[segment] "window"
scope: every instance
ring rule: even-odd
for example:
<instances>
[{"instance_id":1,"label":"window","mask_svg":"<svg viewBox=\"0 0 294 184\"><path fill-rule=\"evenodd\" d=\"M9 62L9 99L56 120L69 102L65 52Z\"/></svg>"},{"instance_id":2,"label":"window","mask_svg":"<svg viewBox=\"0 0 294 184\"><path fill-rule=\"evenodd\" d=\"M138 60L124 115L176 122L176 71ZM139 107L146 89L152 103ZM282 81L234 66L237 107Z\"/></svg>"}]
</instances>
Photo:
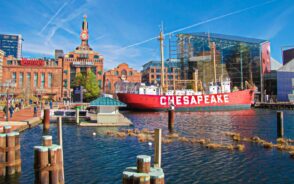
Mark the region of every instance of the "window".
<instances>
[{"instance_id":1,"label":"window","mask_svg":"<svg viewBox=\"0 0 294 184\"><path fill-rule=\"evenodd\" d=\"M27 86L29 86L30 88L31 82L31 73L27 73L27 77L26 78L27 82Z\"/></svg>"},{"instance_id":2,"label":"window","mask_svg":"<svg viewBox=\"0 0 294 184\"><path fill-rule=\"evenodd\" d=\"M13 72L12 75L12 79L15 84L16 82L16 72Z\"/></svg>"},{"instance_id":3,"label":"window","mask_svg":"<svg viewBox=\"0 0 294 184\"><path fill-rule=\"evenodd\" d=\"M24 75L25 74L21 72L19 75L19 87L22 87L23 85Z\"/></svg>"},{"instance_id":4,"label":"window","mask_svg":"<svg viewBox=\"0 0 294 184\"><path fill-rule=\"evenodd\" d=\"M119 74L119 72L117 71L115 71L115 75L118 76Z\"/></svg>"},{"instance_id":5,"label":"window","mask_svg":"<svg viewBox=\"0 0 294 184\"><path fill-rule=\"evenodd\" d=\"M34 73L34 87L38 87L38 73Z\"/></svg>"},{"instance_id":6,"label":"window","mask_svg":"<svg viewBox=\"0 0 294 184\"><path fill-rule=\"evenodd\" d=\"M42 73L41 76L41 88L44 88L45 86L45 73Z\"/></svg>"},{"instance_id":7,"label":"window","mask_svg":"<svg viewBox=\"0 0 294 184\"><path fill-rule=\"evenodd\" d=\"M127 71L126 70L122 70L121 74L125 76L127 75Z\"/></svg>"},{"instance_id":8,"label":"window","mask_svg":"<svg viewBox=\"0 0 294 184\"><path fill-rule=\"evenodd\" d=\"M64 80L64 87L66 88L68 85L68 81L66 80Z\"/></svg>"},{"instance_id":9,"label":"window","mask_svg":"<svg viewBox=\"0 0 294 184\"><path fill-rule=\"evenodd\" d=\"M101 87L102 81L100 80L98 80L98 85L100 89Z\"/></svg>"},{"instance_id":10,"label":"window","mask_svg":"<svg viewBox=\"0 0 294 184\"><path fill-rule=\"evenodd\" d=\"M133 74L131 70L129 73L129 76L132 76Z\"/></svg>"},{"instance_id":11,"label":"window","mask_svg":"<svg viewBox=\"0 0 294 184\"><path fill-rule=\"evenodd\" d=\"M52 73L48 73L48 87L51 88L52 86Z\"/></svg>"}]
</instances>

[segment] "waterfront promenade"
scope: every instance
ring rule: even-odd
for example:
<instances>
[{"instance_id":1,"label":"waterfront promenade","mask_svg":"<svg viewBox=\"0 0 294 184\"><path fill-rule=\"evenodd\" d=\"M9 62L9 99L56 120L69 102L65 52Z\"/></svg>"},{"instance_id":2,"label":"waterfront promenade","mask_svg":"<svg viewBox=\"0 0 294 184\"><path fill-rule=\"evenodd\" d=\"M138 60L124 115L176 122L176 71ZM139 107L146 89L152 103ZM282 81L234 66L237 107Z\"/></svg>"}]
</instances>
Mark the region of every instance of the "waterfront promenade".
<instances>
[{"instance_id":1,"label":"waterfront promenade","mask_svg":"<svg viewBox=\"0 0 294 184\"><path fill-rule=\"evenodd\" d=\"M34 124L40 122L41 113L40 109L39 112L38 110L37 117L34 117L33 107L27 107L25 108L13 113L13 117L8 119L10 120L7 122L5 118L5 115L3 111L0 111L0 132L2 131L3 127L3 126L8 125L12 126L13 131L14 130L19 129L17 130L24 129L32 124Z\"/></svg>"}]
</instances>

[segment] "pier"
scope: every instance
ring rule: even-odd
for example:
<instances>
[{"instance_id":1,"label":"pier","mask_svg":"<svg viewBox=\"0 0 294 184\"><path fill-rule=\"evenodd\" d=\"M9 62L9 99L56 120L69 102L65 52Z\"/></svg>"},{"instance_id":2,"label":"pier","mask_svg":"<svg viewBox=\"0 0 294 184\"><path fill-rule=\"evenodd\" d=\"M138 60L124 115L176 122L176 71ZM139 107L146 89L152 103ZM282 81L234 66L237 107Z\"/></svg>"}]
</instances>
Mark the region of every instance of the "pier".
<instances>
[{"instance_id":1,"label":"pier","mask_svg":"<svg viewBox=\"0 0 294 184\"><path fill-rule=\"evenodd\" d=\"M294 103L286 102L269 102L271 103L265 102L255 102L257 103L253 106L256 108L274 109L285 109L294 110Z\"/></svg>"}]
</instances>

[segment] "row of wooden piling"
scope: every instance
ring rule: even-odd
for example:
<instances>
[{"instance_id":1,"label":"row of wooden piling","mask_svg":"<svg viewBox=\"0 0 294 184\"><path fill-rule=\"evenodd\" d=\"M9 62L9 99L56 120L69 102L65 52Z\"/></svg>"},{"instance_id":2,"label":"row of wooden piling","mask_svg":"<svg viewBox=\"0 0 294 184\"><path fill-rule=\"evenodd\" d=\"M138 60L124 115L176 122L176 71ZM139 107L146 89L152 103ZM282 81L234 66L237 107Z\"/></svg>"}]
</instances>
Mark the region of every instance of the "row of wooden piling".
<instances>
[{"instance_id":1,"label":"row of wooden piling","mask_svg":"<svg viewBox=\"0 0 294 184\"><path fill-rule=\"evenodd\" d=\"M62 148L60 145L52 144L52 136L43 136L43 145L41 146L35 146L34 149L34 160L35 180L35 184L63 184L64 182L63 164L62 157Z\"/></svg>"},{"instance_id":2,"label":"row of wooden piling","mask_svg":"<svg viewBox=\"0 0 294 184\"><path fill-rule=\"evenodd\" d=\"M151 167L151 157L146 155L138 155L137 158L137 167L127 167L123 173L122 182L124 184L164 184L164 173L162 169L160 168Z\"/></svg>"},{"instance_id":3,"label":"row of wooden piling","mask_svg":"<svg viewBox=\"0 0 294 184\"><path fill-rule=\"evenodd\" d=\"M123 173L122 182L124 184L164 184L164 174L162 169L161 168L161 138L162 134L161 133L161 129L155 129L154 134L155 134L154 155L154 167L151 167L151 157L146 155L138 155L137 158L136 167L127 167Z\"/></svg>"},{"instance_id":4,"label":"row of wooden piling","mask_svg":"<svg viewBox=\"0 0 294 184\"><path fill-rule=\"evenodd\" d=\"M19 133L17 132L12 132L11 130L11 126L4 126L4 133L0 133L0 176L5 176L12 175L17 173L21 173L21 161L20 146L20 142Z\"/></svg>"}]
</instances>

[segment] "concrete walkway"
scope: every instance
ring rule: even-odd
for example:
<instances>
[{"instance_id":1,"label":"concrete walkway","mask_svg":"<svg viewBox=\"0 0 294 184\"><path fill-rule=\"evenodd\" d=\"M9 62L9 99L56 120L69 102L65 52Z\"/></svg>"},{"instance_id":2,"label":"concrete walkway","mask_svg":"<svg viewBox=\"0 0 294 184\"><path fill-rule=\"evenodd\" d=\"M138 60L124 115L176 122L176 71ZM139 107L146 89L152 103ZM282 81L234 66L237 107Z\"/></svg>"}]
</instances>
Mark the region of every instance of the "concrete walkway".
<instances>
[{"instance_id":1,"label":"concrete walkway","mask_svg":"<svg viewBox=\"0 0 294 184\"><path fill-rule=\"evenodd\" d=\"M40 110L38 111L37 116L38 117L34 117L33 108L34 107L27 107L29 108L22 109L19 111L13 113L13 117L8 119L10 120L7 122L3 111L0 112L0 132L4 131L3 130L3 126L9 125L12 126L12 129L15 130L21 131L27 128L31 127L37 123L39 123L41 120L41 114Z\"/></svg>"}]
</instances>

